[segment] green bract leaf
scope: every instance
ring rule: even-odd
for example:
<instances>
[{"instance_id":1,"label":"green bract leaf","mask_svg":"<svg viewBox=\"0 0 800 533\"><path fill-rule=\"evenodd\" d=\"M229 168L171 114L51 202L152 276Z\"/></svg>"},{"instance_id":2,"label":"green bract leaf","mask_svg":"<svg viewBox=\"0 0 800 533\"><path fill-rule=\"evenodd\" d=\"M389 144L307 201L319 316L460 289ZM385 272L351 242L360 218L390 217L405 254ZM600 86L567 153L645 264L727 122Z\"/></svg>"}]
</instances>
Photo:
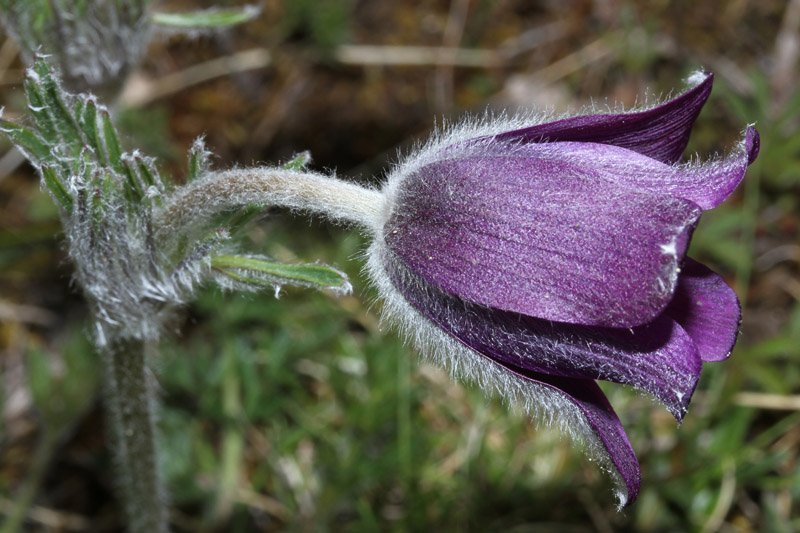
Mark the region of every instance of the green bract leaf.
<instances>
[{"instance_id":1,"label":"green bract leaf","mask_svg":"<svg viewBox=\"0 0 800 533\"><path fill-rule=\"evenodd\" d=\"M187 182L190 182L196 179L209 169L210 165L209 159L211 154L206 148L204 141L202 137L198 137L193 143L188 153L188 165Z\"/></svg>"},{"instance_id":2,"label":"green bract leaf","mask_svg":"<svg viewBox=\"0 0 800 533\"><path fill-rule=\"evenodd\" d=\"M35 132L17 124L1 119L0 120L0 131L6 134L9 138L34 164L39 165L49 156L50 152L45 143Z\"/></svg>"},{"instance_id":3,"label":"green bract leaf","mask_svg":"<svg viewBox=\"0 0 800 533\"><path fill-rule=\"evenodd\" d=\"M109 162L113 169L119 172L123 172L123 164L121 158L122 152L115 128L108 112L104 109L101 113L102 130Z\"/></svg>"},{"instance_id":4,"label":"green bract leaf","mask_svg":"<svg viewBox=\"0 0 800 533\"><path fill-rule=\"evenodd\" d=\"M90 145L95 152L98 161L102 164L108 164L105 155L105 150L101 143L97 120L97 104L93 99L89 98L84 102L83 107L79 116L81 127Z\"/></svg>"},{"instance_id":5,"label":"green bract leaf","mask_svg":"<svg viewBox=\"0 0 800 533\"><path fill-rule=\"evenodd\" d=\"M69 147L75 156L82 150L83 141L80 130L68 104L65 100L65 94L54 77L47 62L42 60L37 60L31 68L28 76L32 76L31 81L37 85L39 93L52 121L52 126L62 142Z\"/></svg>"},{"instance_id":6,"label":"green bract leaf","mask_svg":"<svg viewBox=\"0 0 800 533\"><path fill-rule=\"evenodd\" d=\"M156 178L156 173L152 161L146 159L138 155L135 159L141 179L146 187L157 186L158 182Z\"/></svg>"},{"instance_id":7,"label":"green bract leaf","mask_svg":"<svg viewBox=\"0 0 800 533\"><path fill-rule=\"evenodd\" d=\"M95 97L87 94L73 95L65 90L58 78L58 71L50 65L45 57L38 57L32 67L27 70L25 88L33 126L29 128L0 119L0 131L7 135L37 167L48 167L42 172L43 182L61 207L68 213L91 213L94 218L102 214L107 205L116 205L121 200L130 213L137 213L145 196L149 205L160 202L160 195L166 188L153 160L135 151L130 153L123 152L116 129L106 108L97 102ZM82 190L85 198L77 198L76 193ZM95 228L100 227L100 222L94 219ZM96 191L103 198L95 198Z\"/></svg>"},{"instance_id":8,"label":"green bract leaf","mask_svg":"<svg viewBox=\"0 0 800 533\"><path fill-rule=\"evenodd\" d=\"M287 170L300 171L305 170L310 163L312 158L310 151L304 151L293 156L293 158L281 167Z\"/></svg>"},{"instance_id":9,"label":"green bract leaf","mask_svg":"<svg viewBox=\"0 0 800 533\"><path fill-rule=\"evenodd\" d=\"M240 24L254 19L261 12L256 6L246 6L238 9L214 9L183 13L173 13L155 12L152 16L152 21L161 26L180 29L211 29L228 27Z\"/></svg>"},{"instance_id":10,"label":"green bract leaf","mask_svg":"<svg viewBox=\"0 0 800 533\"><path fill-rule=\"evenodd\" d=\"M73 199L64 185L59 178L56 170L50 166L43 166L41 169L42 177L46 187L51 193L60 206L68 213L72 213L73 203Z\"/></svg>"},{"instance_id":11,"label":"green bract leaf","mask_svg":"<svg viewBox=\"0 0 800 533\"><path fill-rule=\"evenodd\" d=\"M338 292L347 293L352 289L346 274L332 267L321 264L289 264L272 261L265 258L249 256L220 255L211 258L211 266L215 270L238 284L250 285L255 288L278 287L282 285L289 285L320 289L330 289Z\"/></svg>"},{"instance_id":12,"label":"green bract leaf","mask_svg":"<svg viewBox=\"0 0 800 533\"><path fill-rule=\"evenodd\" d=\"M53 145L59 143L59 136L53 120L49 112L43 96L41 92L41 88L31 75L34 71L28 70L28 77L23 84L28 102L28 108L33 118L33 121L37 129L44 139Z\"/></svg>"}]
</instances>

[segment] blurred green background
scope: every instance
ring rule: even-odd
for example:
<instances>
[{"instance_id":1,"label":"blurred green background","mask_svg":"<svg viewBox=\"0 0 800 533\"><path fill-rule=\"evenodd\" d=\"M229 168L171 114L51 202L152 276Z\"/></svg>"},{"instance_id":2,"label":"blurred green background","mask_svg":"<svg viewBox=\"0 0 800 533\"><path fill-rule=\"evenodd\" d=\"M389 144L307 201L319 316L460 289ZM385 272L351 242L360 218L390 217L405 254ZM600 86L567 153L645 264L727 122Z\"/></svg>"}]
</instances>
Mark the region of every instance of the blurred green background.
<instances>
[{"instance_id":1,"label":"blurred green background","mask_svg":"<svg viewBox=\"0 0 800 533\"><path fill-rule=\"evenodd\" d=\"M179 177L190 141L204 133L218 168L288 160L295 151L311 150L316 170L331 170L360 182L377 183L398 155L425 138L434 124L490 109L543 108L555 111L647 102L681 89L683 79L699 67L716 73L715 89L694 131L688 153L704 158L732 147L746 123L756 123L762 135L762 154L733 198L703 218L690 253L726 277L742 299L745 314L739 343L730 361L707 366L685 421L679 429L665 409L625 387L605 387L627 429L642 464L643 484L639 502L619 513L614 509L609 479L558 434L534 428L528 419L427 365L378 321L380 304L361 273L364 239L355 232L273 210L249 230L250 247L279 259L329 262L350 273L355 295L341 298L303 290L243 297L209 290L185 310L155 368L163 399L161 443L177 531L786 531L800 531L800 91L796 91L800 48L800 1L444 0L268 0L259 19L228 31L156 38L122 95L118 115L129 145L159 157L163 167ZM105 442L96 357L86 339L90 322L61 243L55 208L28 166L18 162L3 139L0 154L0 520L24 512L29 530L115 531L121 528ZM22 64L15 43L0 34L0 100L10 118L23 114ZM161 5L174 10L208 6L212 3L173 1Z\"/></svg>"}]
</instances>

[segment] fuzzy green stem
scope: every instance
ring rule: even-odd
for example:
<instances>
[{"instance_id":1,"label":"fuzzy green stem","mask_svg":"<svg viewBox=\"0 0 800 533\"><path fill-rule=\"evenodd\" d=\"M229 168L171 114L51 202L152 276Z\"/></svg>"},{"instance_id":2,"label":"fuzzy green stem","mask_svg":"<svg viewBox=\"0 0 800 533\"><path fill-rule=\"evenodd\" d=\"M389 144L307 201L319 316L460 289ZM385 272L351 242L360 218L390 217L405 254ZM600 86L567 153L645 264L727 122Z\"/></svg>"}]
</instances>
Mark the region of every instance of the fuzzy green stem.
<instances>
[{"instance_id":1,"label":"fuzzy green stem","mask_svg":"<svg viewBox=\"0 0 800 533\"><path fill-rule=\"evenodd\" d=\"M105 349L104 359L106 364L105 381L106 409L110 431L111 445L117 471L118 490L123 502L128 529L132 533L149 533L166 532L168 528L168 511L165 492L160 474L156 444L156 426L155 419L156 397L155 384L147 366L147 352L154 348L150 343L135 339L123 338L113 340Z\"/></svg>"},{"instance_id":2,"label":"fuzzy green stem","mask_svg":"<svg viewBox=\"0 0 800 533\"><path fill-rule=\"evenodd\" d=\"M353 222L373 231L379 225L384 203L382 194L378 191L317 173L292 171L276 168L254 168L225 171L210 174L185 186L173 195L155 216L154 226L160 234L156 236L157 240L186 233L188 228L200 226L220 213L250 206L270 207L277 206L322 214L336 221Z\"/></svg>"}]
</instances>

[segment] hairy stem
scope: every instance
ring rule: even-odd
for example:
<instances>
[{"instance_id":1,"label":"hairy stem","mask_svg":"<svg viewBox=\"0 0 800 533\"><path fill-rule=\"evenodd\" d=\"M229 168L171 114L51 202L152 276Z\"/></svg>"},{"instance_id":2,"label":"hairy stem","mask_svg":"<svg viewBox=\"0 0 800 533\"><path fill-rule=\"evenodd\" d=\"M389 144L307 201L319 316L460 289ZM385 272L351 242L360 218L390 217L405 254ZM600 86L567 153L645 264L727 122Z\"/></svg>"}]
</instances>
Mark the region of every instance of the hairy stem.
<instances>
[{"instance_id":1,"label":"hairy stem","mask_svg":"<svg viewBox=\"0 0 800 533\"><path fill-rule=\"evenodd\" d=\"M377 226L383 205L383 197L380 192L316 173L291 171L275 168L255 168L211 173L206 177L187 185L172 196L156 216L155 226L161 234L155 238L168 238L173 235L186 233L187 228L200 226L224 212L255 205L264 207L279 206L322 214L334 220L354 222L371 230Z\"/></svg>"},{"instance_id":2,"label":"hairy stem","mask_svg":"<svg viewBox=\"0 0 800 533\"><path fill-rule=\"evenodd\" d=\"M106 364L105 382L106 408L110 429L111 445L115 460L119 493L122 498L129 531L133 533L167 532L168 528L168 513L165 494L160 473L156 448L156 432L155 415L156 399L155 384L147 366L147 352L154 347L148 342L129 338L113 339L105 349L104 359Z\"/></svg>"}]
</instances>

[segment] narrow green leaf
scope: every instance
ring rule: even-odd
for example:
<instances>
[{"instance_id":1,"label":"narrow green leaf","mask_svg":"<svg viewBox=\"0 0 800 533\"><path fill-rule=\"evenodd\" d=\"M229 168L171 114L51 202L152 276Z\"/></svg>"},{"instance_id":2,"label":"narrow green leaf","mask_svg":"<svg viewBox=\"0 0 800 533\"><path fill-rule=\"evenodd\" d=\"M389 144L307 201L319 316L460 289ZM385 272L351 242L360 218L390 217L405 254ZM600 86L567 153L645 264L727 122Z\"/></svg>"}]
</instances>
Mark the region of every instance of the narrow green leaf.
<instances>
[{"instance_id":1,"label":"narrow green leaf","mask_svg":"<svg viewBox=\"0 0 800 533\"><path fill-rule=\"evenodd\" d=\"M147 160L140 156L136 156L135 161L139 171L144 187L148 188L152 186L157 185L158 181L156 177L156 171Z\"/></svg>"},{"instance_id":2,"label":"narrow green leaf","mask_svg":"<svg viewBox=\"0 0 800 533\"><path fill-rule=\"evenodd\" d=\"M252 20L259 15L260 9L254 6L247 6L237 9L213 9L183 13L176 13L154 12L151 19L155 24L166 27L181 29L210 29L230 27Z\"/></svg>"},{"instance_id":3,"label":"narrow green leaf","mask_svg":"<svg viewBox=\"0 0 800 533\"><path fill-rule=\"evenodd\" d=\"M102 184L95 187L89 192L90 196L89 201L90 216L92 221L92 228L95 234L99 234L105 218L105 205L104 201L103 190L104 188Z\"/></svg>"},{"instance_id":4,"label":"narrow green leaf","mask_svg":"<svg viewBox=\"0 0 800 533\"><path fill-rule=\"evenodd\" d=\"M161 178L155 165L153 159L141 156L135 158L137 164L140 176L143 183L144 191L143 197L147 197L150 202L155 202L156 205L161 205L163 199L160 194L153 195L148 189L155 188L159 193L164 192L165 188L164 183Z\"/></svg>"},{"instance_id":5,"label":"narrow green leaf","mask_svg":"<svg viewBox=\"0 0 800 533\"><path fill-rule=\"evenodd\" d=\"M289 264L271 261L262 258L230 255L221 255L210 258L212 268L236 281L259 287L266 287L279 286L284 284L301 286L320 289L332 289L343 292L349 292L351 288L348 278L344 273L332 267L321 264Z\"/></svg>"},{"instance_id":6,"label":"narrow green leaf","mask_svg":"<svg viewBox=\"0 0 800 533\"><path fill-rule=\"evenodd\" d=\"M93 99L89 98L85 101L80 117L81 127L85 136L95 153L99 163L106 166L108 163L105 152L100 139L100 134L97 123L97 104Z\"/></svg>"},{"instance_id":7,"label":"narrow green leaf","mask_svg":"<svg viewBox=\"0 0 800 533\"><path fill-rule=\"evenodd\" d=\"M79 128L81 127L81 120L84 108L84 100L78 97L73 105L72 114L77 120Z\"/></svg>"},{"instance_id":8,"label":"narrow green leaf","mask_svg":"<svg viewBox=\"0 0 800 533\"><path fill-rule=\"evenodd\" d=\"M126 158L121 160L122 168L120 173L125 177L127 185L128 196L134 206L143 196L144 194L144 189L142 185L142 180L139 174L138 164L130 158L126 156Z\"/></svg>"},{"instance_id":9,"label":"narrow green leaf","mask_svg":"<svg viewBox=\"0 0 800 533\"><path fill-rule=\"evenodd\" d=\"M50 151L47 147L46 143L33 131L24 127L6 120L0 118L0 131L6 134L13 143L35 164L40 165L50 156Z\"/></svg>"},{"instance_id":10,"label":"narrow green leaf","mask_svg":"<svg viewBox=\"0 0 800 533\"><path fill-rule=\"evenodd\" d=\"M106 200L110 199L113 189L113 185L111 182L111 175L95 165L92 160L92 155L85 149L81 154L82 159L81 170L83 175L81 182L87 184L86 191L87 195L86 202L87 214L91 223L92 231L95 239L101 233L101 229L104 223L107 206Z\"/></svg>"},{"instance_id":11,"label":"narrow green leaf","mask_svg":"<svg viewBox=\"0 0 800 533\"><path fill-rule=\"evenodd\" d=\"M258 217L264 212L264 207L257 205L251 205L239 208L236 212L223 214L218 221L219 225L227 228L232 235L237 233Z\"/></svg>"},{"instance_id":12,"label":"narrow green leaf","mask_svg":"<svg viewBox=\"0 0 800 533\"><path fill-rule=\"evenodd\" d=\"M41 170L44 183L46 187L51 193L57 202L66 213L71 213L73 208L73 199L64 185L59 178L56 170L49 166L43 166Z\"/></svg>"},{"instance_id":13,"label":"narrow green leaf","mask_svg":"<svg viewBox=\"0 0 800 533\"><path fill-rule=\"evenodd\" d=\"M48 63L44 60L37 60L32 68L36 75L36 83L40 88L43 101L49 112L52 119L52 123L59 135L62 141L68 144L76 155L82 149L83 141L80 130L75 119L64 98L65 94L62 90L53 76Z\"/></svg>"},{"instance_id":14,"label":"narrow green leaf","mask_svg":"<svg viewBox=\"0 0 800 533\"><path fill-rule=\"evenodd\" d=\"M201 176L209 167L209 153L202 137L198 137L193 143L188 153L188 163L187 182L191 182Z\"/></svg>"},{"instance_id":15,"label":"narrow green leaf","mask_svg":"<svg viewBox=\"0 0 800 533\"><path fill-rule=\"evenodd\" d=\"M305 170L310 163L312 158L309 151L304 151L295 155L294 155L292 159L283 165L282 168L286 170L299 171Z\"/></svg>"},{"instance_id":16,"label":"narrow green leaf","mask_svg":"<svg viewBox=\"0 0 800 533\"><path fill-rule=\"evenodd\" d=\"M43 96L37 83L30 77L24 81L24 88L28 104L28 108L32 115L37 129L42 137L51 144L57 144L59 141L59 133L49 112Z\"/></svg>"},{"instance_id":17,"label":"narrow green leaf","mask_svg":"<svg viewBox=\"0 0 800 533\"><path fill-rule=\"evenodd\" d=\"M107 110L103 109L100 114L104 142L109 163L114 170L121 173L125 171L122 159L122 151L119 140L117 136L115 127Z\"/></svg>"}]
</instances>

